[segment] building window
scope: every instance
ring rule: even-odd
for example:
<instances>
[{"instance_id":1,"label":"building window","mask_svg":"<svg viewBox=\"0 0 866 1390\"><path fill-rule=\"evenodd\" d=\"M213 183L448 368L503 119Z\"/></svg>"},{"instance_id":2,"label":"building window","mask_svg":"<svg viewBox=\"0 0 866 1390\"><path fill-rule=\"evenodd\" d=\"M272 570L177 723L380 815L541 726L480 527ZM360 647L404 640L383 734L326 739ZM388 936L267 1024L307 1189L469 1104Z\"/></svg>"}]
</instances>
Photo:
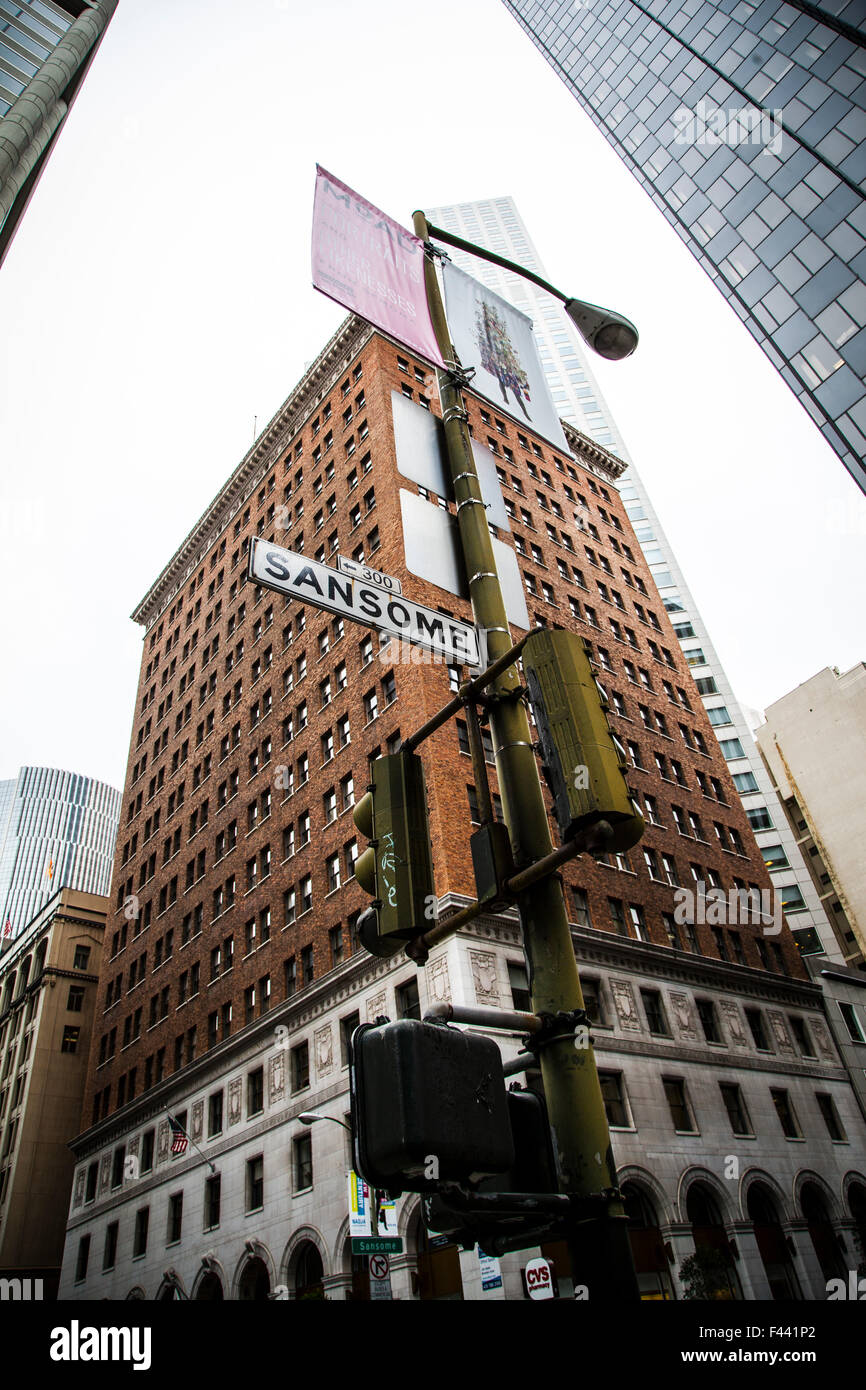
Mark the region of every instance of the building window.
<instances>
[{"instance_id":1,"label":"building window","mask_svg":"<svg viewBox=\"0 0 866 1390\"><path fill-rule=\"evenodd\" d=\"M102 1271L112 1270L115 1266L117 1247L119 1223L115 1221L108 1224L106 1228L103 1255Z\"/></svg>"},{"instance_id":2,"label":"building window","mask_svg":"<svg viewBox=\"0 0 866 1390\"><path fill-rule=\"evenodd\" d=\"M420 1020L421 1016L417 979L414 978L404 984L396 988L397 1013L399 1018Z\"/></svg>"},{"instance_id":3,"label":"building window","mask_svg":"<svg viewBox=\"0 0 866 1390\"><path fill-rule=\"evenodd\" d=\"M167 1231L167 1246L180 1242L182 1231L183 1201L183 1192L173 1194L169 1197Z\"/></svg>"},{"instance_id":4,"label":"building window","mask_svg":"<svg viewBox=\"0 0 866 1390\"><path fill-rule=\"evenodd\" d=\"M293 1142L295 1192L305 1191L313 1186L312 1143L312 1135L307 1134L296 1137Z\"/></svg>"},{"instance_id":5,"label":"building window","mask_svg":"<svg viewBox=\"0 0 866 1390\"><path fill-rule=\"evenodd\" d=\"M306 986L313 982L314 976L314 957L312 944L309 944L302 948L301 955L302 985Z\"/></svg>"},{"instance_id":6,"label":"building window","mask_svg":"<svg viewBox=\"0 0 866 1390\"><path fill-rule=\"evenodd\" d=\"M209 1231L219 1226L220 1222L221 1192L221 1174L216 1174L206 1179L205 1185L204 1208L204 1230Z\"/></svg>"},{"instance_id":7,"label":"building window","mask_svg":"<svg viewBox=\"0 0 866 1390\"><path fill-rule=\"evenodd\" d=\"M689 1105L684 1080L677 1078L663 1078L663 1084L675 1130L682 1133L698 1133L697 1128Z\"/></svg>"},{"instance_id":8,"label":"building window","mask_svg":"<svg viewBox=\"0 0 866 1390\"><path fill-rule=\"evenodd\" d=\"M833 1142L847 1142L847 1136L839 1119L834 1100L831 1095L824 1093L816 1093L816 1099L830 1137Z\"/></svg>"},{"instance_id":9,"label":"building window","mask_svg":"<svg viewBox=\"0 0 866 1390\"><path fill-rule=\"evenodd\" d=\"M341 1065L346 1068L349 1064L351 1038L355 1030L360 1024L360 1013L354 1012L340 1020Z\"/></svg>"},{"instance_id":10,"label":"building window","mask_svg":"<svg viewBox=\"0 0 866 1390\"><path fill-rule=\"evenodd\" d=\"M80 1035L80 1029L77 1027L66 1026L63 1030L61 1041L61 1053L76 1053Z\"/></svg>"},{"instance_id":11,"label":"building window","mask_svg":"<svg viewBox=\"0 0 866 1390\"><path fill-rule=\"evenodd\" d=\"M670 1036L670 1032L666 1021L660 991L651 989L640 989L649 1030L653 1034L659 1036Z\"/></svg>"},{"instance_id":12,"label":"building window","mask_svg":"<svg viewBox=\"0 0 866 1390\"><path fill-rule=\"evenodd\" d=\"M210 1095L208 1102L208 1137L213 1137L222 1133L223 1127L223 1091L221 1090Z\"/></svg>"},{"instance_id":13,"label":"building window","mask_svg":"<svg viewBox=\"0 0 866 1390\"><path fill-rule=\"evenodd\" d=\"M608 1123L611 1128L632 1128L626 1102L622 1073L616 1072L599 1071L599 1077Z\"/></svg>"},{"instance_id":14,"label":"building window","mask_svg":"<svg viewBox=\"0 0 866 1390\"><path fill-rule=\"evenodd\" d=\"M291 1050L291 1069L292 1091L296 1093L308 1087L310 1083L309 1056L309 1046L307 1042L302 1042Z\"/></svg>"},{"instance_id":15,"label":"building window","mask_svg":"<svg viewBox=\"0 0 866 1390\"><path fill-rule=\"evenodd\" d=\"M342 924L339 924L329 929L329 949L331 964L332 968L340 964L343 958L343 933Z\"/></svg>"},{"instance_id":16,"label":"building window","mask_svg":"<svg viewBox=\"0 0 866 1390\"><path fill-rule=\"evenodd\" d=\"M86 971L89 963L91 948L86 946L77 946L74 953L73 968L77 970Z\"/></svg>"},{"instance_id":17,"label":"building window","mask_svg":"<svg viewBox=\"0 0 866 1390\"><path fill-rule=\"evenodd\" d=\"M91 1236L88 1234L83 1236L79 1240L76 1260L75 1279L75 1283L80 1283L85 1280L87 1273L89 1259L89 1255Z\"/></svg>"},{"instance_id":18,"label":"building window","mask_svg":"<svg viewBox=\"0 0 866 1390\"><path fill-rule=\"evenodd\" d=\"M770 1092L785 1138L802 1138L802 1134L787 1090L771 1088Z\"/></svg>"},{"instance_id":19,"label":"building window","mask_svg":"<svg viewBox=\"0 0 866 1390\"><path fill-rule=\"evenodd\" d=\"M149 1221L149 1207L145 1207L138 1210L135 1217L133 1247L133 1258L138 1258L146 1255Z\"/></svg>"},{"instance_id":20,"label":"building window","mask_svg":"<svg viewBox=\"0 0 866 1390\"><path fill-rule=\"evenodd\" d=\"M531 1008L531 997L529 988L527 968L524 962L507 961L507 967L513 1006L516 1010L530 1012Z\"/></svg>"},{"instance_id":21,"label":"building window","mask_svg":"<svg viewBox=\"0 0 866 1390\"><path fill-rule=\"evenodd\" d=\"M854 1006L849 1003L839 1001L838 1006L850 1038L853 1042L864 1042L866 1039Z\"/></svg>"},{"instance_id":22,"label":"building window","mask_svg":"<svg viewBox=\"0 0 866 1390\"><path fill-rule=\"evenodd\" d=\"M789 1020L800 1054L805 1058L816 1058L816 1053L809 1032L807 1024L803 1018L789 1015Z\"/></svg>"},{"instance_id":23,"label":"building window","mask_svg":"<svg viewBox=\"0 0 866 1390\"><path fill-rule=\"evenodd\" d=\"M722 1043L723 1041L719 1031L718 1022L714 1003L707 999L696 999L696 1006L706 1041L710 1043Z\"/></svg>"},{"instance_id":24,"label":"building window","mask_svg":"<svg viewBox=\"0 0 866 1390\"><path fill-rule=\"evenodd\" d=\"M765 1027L762 1013L757 1008L746 1008L744 1012L756 1049L760 1051L768 1052L772 1051L769 1042Z\"/></svg>"},{"instance_id":25,"label":"building window","mask_svg":"<svg viewBox=\"0 0 866 1390\"><path fill-rule=\"evenodd\" d=\"M247 1213L263 1209L263 1156L260 1155L246 1161L246 1178L245 1209Z\"/></svg>"},{"instance_id":26,"label":"building window","mask_svg":"<svg viewBox=\"0 0 866 1390\"><path fill-rule=\"evenodd\" d=\"M733 1134L739 1136L750 1136L754 1133L751 1123L739 1085L732 1083L720 1083L720 1089L722 1097L731 1125Z\"/></svg>"},{"instance_id":27,"label":"building window","mask_svg":"<svg viewBox=\"0 0 866 1390\"><path fill-rule=\"evenodd\" d=\"M247 1113L248 1117L261 1113L264 1108L264 1095L263 1068L259 1067L249 1073L247 1079Z\"/></svg>"}]
</instances>

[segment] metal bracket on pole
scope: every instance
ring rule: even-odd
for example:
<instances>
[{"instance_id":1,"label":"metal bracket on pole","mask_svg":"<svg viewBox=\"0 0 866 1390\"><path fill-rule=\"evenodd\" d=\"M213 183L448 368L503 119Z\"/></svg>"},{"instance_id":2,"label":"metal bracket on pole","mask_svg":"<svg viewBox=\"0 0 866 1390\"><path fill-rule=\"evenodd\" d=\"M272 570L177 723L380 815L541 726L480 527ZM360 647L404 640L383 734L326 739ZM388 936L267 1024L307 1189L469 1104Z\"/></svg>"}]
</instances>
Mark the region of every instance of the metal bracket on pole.
<instances>
[{"instance_id":1,"label":"metal bracket on pole","mask_svg":"<svg viewBox=\"0 0 866 1390\"><path fill-rule=\"evenodd\" d=\"M443 262L450 262L452 258L444 249L433 244L432 242L426 240L422 243L425 256L430 260L438 259Z\"/></svg>"}]
</instances>

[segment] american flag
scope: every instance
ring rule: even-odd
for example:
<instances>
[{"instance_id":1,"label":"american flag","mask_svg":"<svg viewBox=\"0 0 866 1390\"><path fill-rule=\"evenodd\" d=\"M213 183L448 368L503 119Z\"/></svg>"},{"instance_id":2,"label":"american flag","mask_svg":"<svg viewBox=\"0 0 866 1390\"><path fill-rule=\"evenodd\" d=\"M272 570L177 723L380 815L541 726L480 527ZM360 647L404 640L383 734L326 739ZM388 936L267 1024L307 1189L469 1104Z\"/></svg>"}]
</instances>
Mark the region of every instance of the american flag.
<instances>
[{"instance_id":1,"label":"american flag","mask_svg":"<svg viewBox=\"0 0 866 1390\"><path fill-rule=\"evenodd\" d=\"M10 937L12 934L12 928L11 921L9 917L7 917L3 930L3 937Z\"/></svg>"},{"instance_id":2,"label":"american flag","mask_svg":"<svg viewBox=\"0 0 866 1390\"><path fill-rule=\"evenodd\" d=\"M180 1155L186 1151L189 1140L184 1127L175 1119L170 1114L168 1117L171 1129L171 1154Z\"/></svg>"}]
</instances>

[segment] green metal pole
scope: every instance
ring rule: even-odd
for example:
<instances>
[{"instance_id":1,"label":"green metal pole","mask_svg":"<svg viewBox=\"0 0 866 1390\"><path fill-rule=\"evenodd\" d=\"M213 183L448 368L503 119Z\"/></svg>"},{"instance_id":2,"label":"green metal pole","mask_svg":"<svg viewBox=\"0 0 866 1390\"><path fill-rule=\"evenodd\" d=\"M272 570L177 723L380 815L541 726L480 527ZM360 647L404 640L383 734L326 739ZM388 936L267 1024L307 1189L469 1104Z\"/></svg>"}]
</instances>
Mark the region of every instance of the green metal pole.
<instances>
[{"instance_id":1,"label":"green metal pole","mask_svg":"<svg viewBox=\"0 0 866 1390\"><path fill-rule=\"evenodd\" d=\"M616 1193L616 1174L605 1110L592 1046L578 1047L570 1030L541 1048L540 1063L562 1190L578 1201L569 1241L574 1285L585 1285L591 1302L631 1302L639 1298L623 1206ZM453 482L461 544L469 583L474 622L486 633L488 662L493 663L512 644L461 393L448 373L438 373L449 468ZM528 718L519 694L520 681L516 665L510 665L489 687L491 728L504 817L518 871L550 853L553 848ZM561 880L555 876L527 887L517 899L526 955L533 1012L554 1014L584 1009ZM453 364L455 357L433 262L425 263L426 290L433 326L445 362ZM413 215L415 234L428 241L428 222L420 210Z\"/></svg>"}]
</instances>

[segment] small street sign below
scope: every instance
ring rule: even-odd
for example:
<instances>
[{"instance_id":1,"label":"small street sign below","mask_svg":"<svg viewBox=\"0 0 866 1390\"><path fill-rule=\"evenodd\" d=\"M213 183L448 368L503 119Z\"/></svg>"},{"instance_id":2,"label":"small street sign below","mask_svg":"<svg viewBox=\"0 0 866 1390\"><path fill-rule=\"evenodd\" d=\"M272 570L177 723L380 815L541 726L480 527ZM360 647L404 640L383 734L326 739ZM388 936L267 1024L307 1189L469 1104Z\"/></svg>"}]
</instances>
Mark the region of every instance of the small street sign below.
<instances>
[{"instance_id":1,"label":"small street sign below","mask_svg":"<svg viewBox=\"0 0 866 1390\"><path fill-rule=\"evenodd\" d=\"M388 1278L390 1271L389 1261L387 1255L382 1254L371 1256L370 1259L369 1270L372 1277L379 1280L384 1280Z\"/></svg>"},{"instance_id":2,"label":"small street sign below","mask_svg":"<svg viewBox=\"0 0 866 1390\"><path fill-rule=\"evenodd\" d=\"M355 1236L351 1237L352 1245L352 1254L357 1255L375 1255L400 1253L403 1248L403 1241L401 1237L390 1237Z\"/></svg>"}]
</instances>

